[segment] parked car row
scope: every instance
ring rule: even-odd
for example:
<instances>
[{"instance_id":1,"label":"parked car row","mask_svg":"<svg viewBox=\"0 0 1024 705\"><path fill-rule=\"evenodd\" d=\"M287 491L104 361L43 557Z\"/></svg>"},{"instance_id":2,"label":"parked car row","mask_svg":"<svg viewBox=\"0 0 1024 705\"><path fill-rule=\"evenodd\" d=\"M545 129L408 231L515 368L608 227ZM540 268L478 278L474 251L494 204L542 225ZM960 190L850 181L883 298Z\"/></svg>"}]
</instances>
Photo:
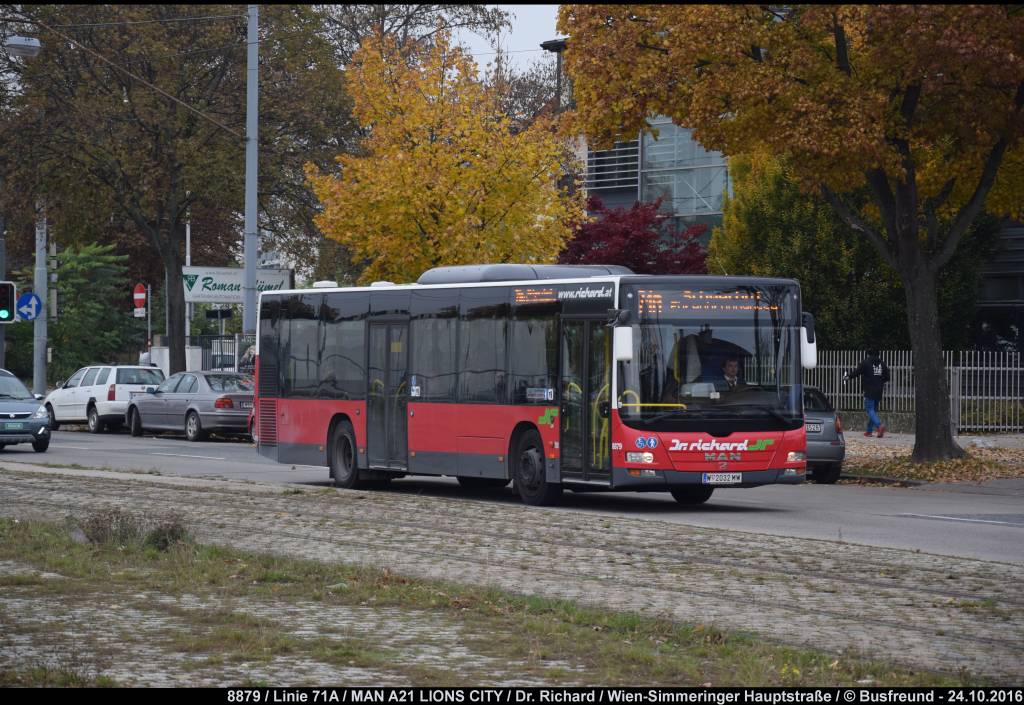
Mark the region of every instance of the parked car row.
<instances>
[{"instance_id":1,"label":"parked car row","mask_svg":"<svg viewBox=\"0 0 1024 705\"><path fill-rule=\"evenodd\" d=\"M204 440L211 432L244 434L248 432L248 419L253 403L254 385L250 375L232 372L180 372L166 378L161 370L153 367L122 365L98 365L80 369L67 380L60 383L42 402L51 430L58 430L61 424L85 423L90 433L98 433L127 424L131 434L138 437L146 430L183 432L190 441Z\"/></svg>"}]
</instances>

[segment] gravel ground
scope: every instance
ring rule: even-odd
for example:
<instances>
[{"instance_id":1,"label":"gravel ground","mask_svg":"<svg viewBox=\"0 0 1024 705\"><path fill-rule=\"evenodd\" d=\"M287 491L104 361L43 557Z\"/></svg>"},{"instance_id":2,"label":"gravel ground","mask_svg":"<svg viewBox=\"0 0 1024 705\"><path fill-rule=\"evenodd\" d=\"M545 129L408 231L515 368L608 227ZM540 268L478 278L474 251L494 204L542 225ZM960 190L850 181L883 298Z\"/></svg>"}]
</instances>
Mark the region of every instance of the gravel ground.
<instances>
[{"instance_id":1,"label":"gravel ground","mask_svg":"<svg viewBox=\"0 0 1024 705\"><path fill-rule=\"evenodd\" d=\"M40 519L118 507L157 516L178 512L201 542L317 560L369 565L412 576L499 587L517 593L569 599L620 611L635 611L668 619L754 633L770 640L839 654L848 651L929 670L965 671L1015 683L1024 677L1024 600L1019 593L1024 567L839 543L705 529L626 518L590 517L478 501L354 491L284 489L262 485L21 465L0 468L0 515ZM37 619L63 607L10 594L0 597L5 620ZM133 605L128 624L145 618L146 598ZM416 630L421 620L418 615L390 616ZM78 624L90 614L76 616L65 604L66 619ZM15 657L11 649L0 644L0 661ZM174 659L154 659L173 675ZM311 681L335 676L313 672ZM20 649L46 647L21 644Z\"/></svg>"}]
</instances>

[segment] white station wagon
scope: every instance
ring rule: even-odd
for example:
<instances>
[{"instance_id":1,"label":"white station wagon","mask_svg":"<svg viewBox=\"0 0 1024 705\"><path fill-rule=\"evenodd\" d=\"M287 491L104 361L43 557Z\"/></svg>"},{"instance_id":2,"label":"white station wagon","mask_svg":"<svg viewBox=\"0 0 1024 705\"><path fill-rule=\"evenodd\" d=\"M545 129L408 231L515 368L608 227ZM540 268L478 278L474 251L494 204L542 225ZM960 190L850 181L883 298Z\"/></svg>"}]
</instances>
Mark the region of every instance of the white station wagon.
<instances>
[{"instance_id":1,"label":"white station wagon","mask_svg":"<svg viewBox=\"0 0 1024 705\"><path fill-rule=\"evenodd\" d=\"M132 392L143 392L162 383L165 376L160 368L140 366L95 365L80 369L46 397L43 404L49 416L51 430L57 430L61 423L86 423L90 432L99 433L105 431L108 425L116 427L124 423L125 415Z\"/></svg>"}]
</instances>

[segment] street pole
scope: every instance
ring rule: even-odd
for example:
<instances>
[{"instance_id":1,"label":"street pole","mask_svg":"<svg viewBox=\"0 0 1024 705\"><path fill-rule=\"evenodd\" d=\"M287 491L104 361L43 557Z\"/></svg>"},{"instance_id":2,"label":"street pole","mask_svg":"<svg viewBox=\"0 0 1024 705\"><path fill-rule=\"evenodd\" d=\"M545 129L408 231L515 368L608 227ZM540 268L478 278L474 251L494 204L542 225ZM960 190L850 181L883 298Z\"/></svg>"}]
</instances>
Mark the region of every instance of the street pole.
<instances>
[{"instance_id":1,"label":"street pole","mask_svg":"<svg viewBox=\"0 0 1024 705\"><path fill-rule=\"evenodd\" d=\"M186 222L186 235L185 262L186 266L191 266L191 232L190 215L188 215ZM186 347L190 346L190 334L191 322L193 315L193 303L186 303L185 324Z\"/></svg>"},{"instance_id":2,"label":"street pole","mask_svg":"<svg viewBox=\"0 0 1024 705\"><path fill-rule=\"evenodd\" d=\"M47 221L45 209L40 207L35 236L35 256L34 291L41 301L39 312L34 322L33 373L33 394L45 394L47 383L47 361L46 357L47 339L47 319L49 288L47 278L46 256L47 236Z\"/></svg>"},{"instance_id":3,"label":"street pole","mask_svg":"<svg viewBox=\"0 0 1024 705\"><path fill-rule=\"evenodd\" d=\"M0 214L0 280L6 280L6 218ZM6 325L0 325L0 369L6 368L5 351L6 347L5 334Z\"/></svg>"},{"instance_id":4,"label":"street pole","mask_svg":"<svg viewBox=\"0 0 1024 705\"><path fill-rule=\"evenodd\" d=\"M152 296L151 287L148 283L146 286L147 294L146 302L147 322L147 351L150 357L149 360L152 363L151 353L152 349L152 326L151 322L152 302Z\"/></svg>"},{"instance_id":5,"label":"street pole","mask_svg":"<svg viewBox=\"0 0 1024 705\"><path fill-rule=\"evenodd\" d=\"M246 118L245 222L244 246L243 329L245 333L254 334L256 329L256 259L258 255L257 185L258 133L258 5L248 5L247 97Z\"/></svg>"}]
</instances>

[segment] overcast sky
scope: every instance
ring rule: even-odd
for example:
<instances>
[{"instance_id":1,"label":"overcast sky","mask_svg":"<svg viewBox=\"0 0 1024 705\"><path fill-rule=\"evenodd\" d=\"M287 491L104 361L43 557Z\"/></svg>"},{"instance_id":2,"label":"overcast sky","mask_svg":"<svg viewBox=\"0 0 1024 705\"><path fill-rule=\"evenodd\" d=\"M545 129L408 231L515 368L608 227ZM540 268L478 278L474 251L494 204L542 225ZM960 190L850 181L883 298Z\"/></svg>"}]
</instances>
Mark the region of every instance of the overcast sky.
<instances>
[{"instance_id":1,"label":"overcast sky","mask_svg":"<svg viewBox=\"0 0 1024 705\"><path fill-rule=\"evenodd\" d=\"M511 14L511 31L504 32L500 39L500 46L507 52L513 65L521 69L538 60L554 61L554 55L539 48L540 43L557 37L556 24L558 5L497 5ZM494 58L494 49L483 38L468 32L460 32L458 36L460 41L471 49L478 64L482 67Z\"/></svg>"}]
</instances>

